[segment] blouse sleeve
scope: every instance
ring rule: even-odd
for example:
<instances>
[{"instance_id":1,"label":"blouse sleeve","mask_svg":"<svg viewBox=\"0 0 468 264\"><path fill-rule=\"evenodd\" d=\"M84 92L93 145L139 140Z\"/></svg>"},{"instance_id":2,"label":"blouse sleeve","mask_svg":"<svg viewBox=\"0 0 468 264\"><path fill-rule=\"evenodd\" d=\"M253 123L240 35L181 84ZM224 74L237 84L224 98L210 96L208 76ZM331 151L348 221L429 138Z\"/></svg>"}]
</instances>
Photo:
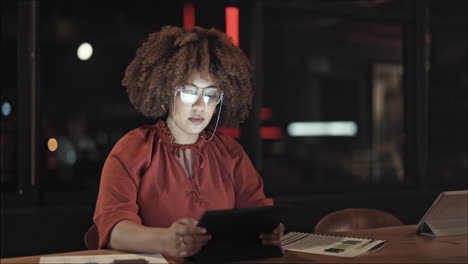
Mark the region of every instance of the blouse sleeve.
<instances>
[{"instance_id":1,"label":"blouse sleeve","mask_svg":"<svg viewBox=\"0 0 468 264\"><path fill-rule=\"evenodd\" d=\"M99 249L107 247L109 237L112 230L117 223L123 220L129 220L141 225L142 221L138 214L137 195L140 183L140 178L141 168L143 168L148 157L145 157L145 147L142 141L137 138L127 135L119 141L109 155L103 167L96 207L93 219L99 232Z\"/></svg>"},{"instance_id":2,"label":"blouse sleeve","mask_svg":"<svg viewBox=\"0 0 468 264\"><path fill-rule=\"evenodd\" d=\"M264 206L269 206L273 205L273 200L265 196L263 188L264 186L262 178L254 167L250 159L241 146L241 145L236 142L235 144L237 145L234 151L235 156L237 156L237 162L234 168L234 178L236 193L236 208L242 208Z\"/></svg>"}]
</instances>

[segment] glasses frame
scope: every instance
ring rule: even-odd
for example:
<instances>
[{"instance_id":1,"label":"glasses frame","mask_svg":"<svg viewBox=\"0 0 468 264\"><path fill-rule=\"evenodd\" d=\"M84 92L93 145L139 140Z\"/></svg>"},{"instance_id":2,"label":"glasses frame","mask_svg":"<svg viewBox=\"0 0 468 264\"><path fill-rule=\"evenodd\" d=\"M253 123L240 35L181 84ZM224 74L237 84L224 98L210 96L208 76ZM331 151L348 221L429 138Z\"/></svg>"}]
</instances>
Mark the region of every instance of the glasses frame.
<instances>
[{"instance_id":1,"label":"glasses frame","mask_svg":"<svg viewBox=\"0 0 468 264\"><path fill-rule=\"evenodd\" d=\"M205 93L206 89L202 89L201 92L198 88L197 90L197 96L196 100L192 103L191 104L184 102L181 98L181 100L184 104L191 105L195 104L199 99L200 98L200 94L204 94L201 96L205 96ZM216 106L217 105L223 100L224 92L222 92L218 91L220 95L220 96L216 104L212 104ZM180 92L182 92L187 89L185 88L176 88L175 91L174 96L177 96L177 93ZM203 102L207 105L211 105L209 104L203 100Z\"/></svg>"}]
</instances>

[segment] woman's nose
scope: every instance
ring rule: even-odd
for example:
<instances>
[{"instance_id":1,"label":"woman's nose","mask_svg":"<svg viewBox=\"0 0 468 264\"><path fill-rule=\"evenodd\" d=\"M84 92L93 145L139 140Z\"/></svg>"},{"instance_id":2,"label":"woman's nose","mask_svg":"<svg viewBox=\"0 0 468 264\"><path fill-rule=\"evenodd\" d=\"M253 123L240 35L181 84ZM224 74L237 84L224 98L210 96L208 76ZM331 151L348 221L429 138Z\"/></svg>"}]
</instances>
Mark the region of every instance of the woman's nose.
<instances>
[{"instance_id":1,"label":"woman's nose","mask_svg":"<svg viewBox=\"0 0 468 264\"><path fill-rule=\"evenodd\" d=\"M204 108L205 107L205 103L203 99L203 95L200 95L196 102L193 104L193 108L194 107Z\"/></svg>"}]
</instances>

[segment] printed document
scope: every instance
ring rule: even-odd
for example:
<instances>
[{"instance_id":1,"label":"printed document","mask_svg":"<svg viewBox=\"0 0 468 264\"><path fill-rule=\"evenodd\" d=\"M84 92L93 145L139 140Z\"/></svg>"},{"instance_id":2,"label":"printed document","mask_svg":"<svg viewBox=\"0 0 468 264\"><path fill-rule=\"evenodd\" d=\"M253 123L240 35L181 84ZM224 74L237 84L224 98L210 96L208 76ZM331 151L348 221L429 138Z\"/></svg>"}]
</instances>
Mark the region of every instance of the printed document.
<instances>
[{"instance_id":1,"label":"printed document","mask_svg":"<svg viewBox=\"0 0 468 264\"><path fill-rule=\"evenodd\" d=\"M72 256L63 256L41 257L40 260L40 264L54 264L59 263L63 264L67 263L80 264L90 263L97 264L107 264L114 263L115 260L141 260L143 259L147 261L147 263L168 263L166 259L160 254L111 254L107 255L94 255Z\"/></svg>"},{"instance_id":2,"label":"printed document","mask_svg":"<svg viewBox=\"0 0 468 264\"><path fill-rule=\"evenodd\" d=\"M382 240L359 238L354 238L337 236L313 234L308 233L291 232L283 236L282 245L285 250L316 254L333 256L350 258L381 248L386 241Z\"/></svg>"}]
</instances>

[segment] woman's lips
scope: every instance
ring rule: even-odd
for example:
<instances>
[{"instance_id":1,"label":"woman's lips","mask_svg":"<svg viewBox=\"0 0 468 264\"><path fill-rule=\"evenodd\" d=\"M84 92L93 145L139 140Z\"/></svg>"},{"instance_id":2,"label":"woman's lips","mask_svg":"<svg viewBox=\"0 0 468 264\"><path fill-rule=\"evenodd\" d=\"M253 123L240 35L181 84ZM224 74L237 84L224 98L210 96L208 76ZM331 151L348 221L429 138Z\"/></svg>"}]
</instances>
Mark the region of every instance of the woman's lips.
<instances>
[{"instance_id":1,"label":"woman's lips","mask_svg":"<svg viewBox=\"0 0 468 264\"><path fill-rule=\"evenodd\" d=\"M201 124L204 120L204 118L189 118L189 120L193 123L197 125Z\"/></svg>"}]
</instances>

